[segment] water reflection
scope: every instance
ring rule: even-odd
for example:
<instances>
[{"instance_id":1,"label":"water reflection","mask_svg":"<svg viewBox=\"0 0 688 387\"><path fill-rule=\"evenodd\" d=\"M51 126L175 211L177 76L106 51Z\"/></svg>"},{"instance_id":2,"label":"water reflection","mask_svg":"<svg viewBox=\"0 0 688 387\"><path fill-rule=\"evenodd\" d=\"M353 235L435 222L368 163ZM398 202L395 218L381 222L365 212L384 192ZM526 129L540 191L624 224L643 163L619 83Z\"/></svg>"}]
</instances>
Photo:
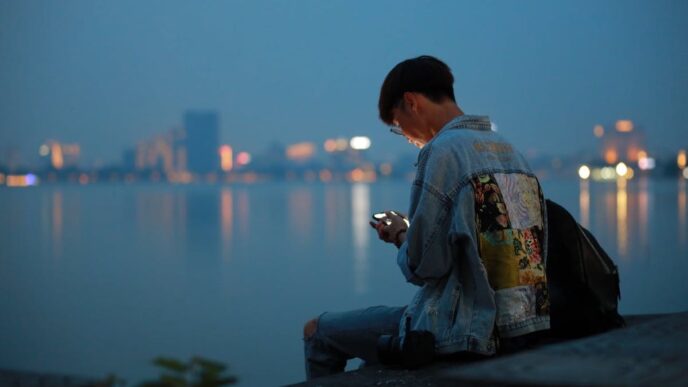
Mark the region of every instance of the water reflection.
<instances>
[{"instance_id":1,"label":"water reflection","mask_svg":"<svg viewBox=\"0 0 688 387\"><path fill-rule=\"evenodd\" d=\"M627 211L628 207L627 202L627 192L626 190L627 180L621 176L617 181L616 210L617 208L617 244L619 255L623 257L627 257L628 247L628 221Z\"/></svg>"},{"instance_id":2,"label":"water reflection","mask_svg":"<svg viewBox=\"0 0 688 387\"><path fill-rule=\"evenodd\" d=\"M583 227L588 228L590 227L590 221L589 217L590 213L590 200L589 185L589 181L581 179L580 184L579 206L580 208L580 223Z\"/></svg>"},{"instance_id":3,"label":"water reflection","mask_svg":"<svg viewBox=\"0 0 688 387\"><path fill-rule=\"evenodd\" d=\"M158 219L155 226L164 234L164 238L173 238L175 230L174 229L175 220L174 215L174 198L171 193L166 192L162 194L157 208L158 216L153 219Z\"/></svg>"},{"instance_id":4,"label":"water reflection","mask_svg":"<svg viewBox=\"0 0 688 387\"><path fill-rule=\"evenodd\" d=\"M186 222L185 210L179 215L179 204L173 194L169 192L158 193L144 192L139 192L136 197L136 207L137 225L141 233L147 234L152 233L159 234L162 239L169 240L176 237L179 233L177 229L180 222L183 226Z\"/></svg>"},{"instance_id":5,"label":"water reflection","mask_svg":"<svg viewBox=\"0 0 688 387\"><path fill-rule=\"evenodd\" d=\"M177 216L175 220L176 232L177 237L178 235L178 240L182 241L186 241L186 233L187 225L186 227L187 217L187 206L184 194L180 194L175 197L176 203L176 210Z\"/></svg>"},{"instance_id":6,"label":"water reflection","mask_svg":"<svg viewBox=\"0 0 688 387\"><path fill-rule=\"evenodd\" d=\"M290 217L289 218L291 229L294 232L303 240L309 240L312 236L312 210L313 204L312 191L308 188L299 188L289 192L288 200Z\"/></svg>"},{"instance_id":7,"label":"water reflection","mask_svg":"<svg viewBox=\"0 0 688 387\"><path fill-rule=\"evenodd\" d=\"M187 234L187 258L195 262L213 263L220 260L221 246L217 231L220 227L220 214L218 210L218 192L214 190L203 191L199 190L193 190L186 193L187 225L186 236Z\"/></svg>"},{"instance_id":8,"label":"water reflection","mask_svg":"<svg viewBox=\"0 0 688 387\"><path fill-rule=\"evenodd\" d=\"M239 227L239 232L242 240L245 240L249 238L249 226L250 200L247 191L244 189L238 192L238 200L237 207Z\"/></svg>"},{"instance_id":9,"label":"water reflection","mask_svg":"<svg viewBox=\"0 0 688 387\"><path fill-rule=\"evenodd\" d=\"M325 233L327 242L330 243L336 241L339 235L338 225L338 221L344 220L348 217L346 213L348 210L346 207L341 205L346 199L341 188L333 185L327 185L325 189L324 207L325 227Z\"/></svg>"},{"instance_id":10,"label":"water reflection","mask_svg":"<svg viewBox=\"0 0 688 387\"><path fill-rule=\"evenodd\" d=\"M59 258L62 253L63 220L63 199L61 191L54 191L52 197L52 217L51 221L52 245L53 249L52 253L54 257Z\"/></svg>"},{"instance_id":11,"label":"water reflection","mask_svg":"<svg viewBox=\"0 0 688 387\"><path fill-rule=\"evenodd\" d=\"M605 193L603 203L598 200L592 200L598 210L592 213L595 218L594 221L595 224L603 225L601 229L610 233L606 238L610 244L617 240L618 231L617 208L618 197L617 196L617 189L610 185L604 185ZM616 235L612 235L612 231L616 233ZM602 210L600 210L600 206L602 206Z\"/></svg>"},{"instance_id":12,"label":"water reflection","mask_svg":"<svg viewBox=\"0 0 688 387\"><path fill-rule=\"evenodd\" d=\"M610 242L614 241L617 249L615 253L620 258L627 258L639 256L648 257L652 256L651 251L653 230L652 225L656 218L655 213L661 209L655 208L654 197L652 187L656 182L645 176L641 176L637 179L631 180L620 178L613 184L601 183L596 187L594 182L580 181L579 201L580 209L580 224L591 230L595 229L599 238L606 239ZM679 244L684 245L687 241L686 218L686 196L684 183L682 192L680 187L678 196L679 226ZM605 196L601 197L595 194L596 188L603 190Z\"/></svg>"},{"instance_id":13,"label":"water reflection","mask_svg":"<svg viewBox=\"0 0 688 387\"><path fill-rule=\"evenodd\" d=\"M688 216L687 212L686 203L686 179L679 179L678 196L678 241L681 246L686 246L688 239L688 231L686 228L686 224Z\"/></svg>"},{"instance_id":14,"label":"water reflection","mask_svg":"<svg viewBox=\"0 0 688 387\"><path fill-rule=\"evenodd\" d=\"M368 222L370 215L370 194L368 185L361 183L351 185L352 229L353 233L354 257L354 290L356 294L363 294L367 292L368 288L369 265L367 252L369 243L370 229Z\"/></svg>"},{"instance_id":15,"label":"water reflection","mask_svg":"<svg viewBox=\"0 0 688 387\"><path fill-rule=\"evenodd\" d=\"M221 236L223 243L222 254L225 259L229 260L231 256L230 254L233 229L233 201L232 190L229 188L223 188L221 192Z\"/></svg>"},{"instance_id":16,"label":"water reflection","mask_svg":"<svg viewBox=\"0 0 688 387\"><path fill-rule=\"evenodd\" d=\"M142 367L140 380L151 372L137 357L142 348L157 352L195 353L202 346L231 361L237 349L249 348L258 355L246 360L241 372L251 384L282 384L302 377L300 367L294 378L249 380L249 376L260 374L265 364L254 358L294 359L296 369L301 362L293 331L315 305L325 302L330 310L346 310L362 303L350 297L381 299L393 293L403 295L413 291L395 273L375 273L394 263L376 261L373 251L387 254L392 247L381 244L367 223L377 203L389 203L394 208L402 207L398 192L407 188L404 182L353 186L346 184L312 185L314 236L306 243L296 245L282 244L284 253L267 256L249 254L269 251L272 246L265 247L265 235L284 235L289 192L300 186L290 183L270 185L196 185L167 187L135 184L115 188L118 192L93 187L83 188L41 187L17 197L14 191L0 189L0 214L10 216L0 217L0 259L3 263L2 294L17 295L3 298L1 324L5 329L0 352L18 368L34 369L54 360L52 348L63 348L64 368L81 365L85 349L93 353L104 346L120 360L122 371ZM684 280L688 269L688 181L649 178L645 189L639 178L628 181L627 194L628 256L621 258L617 251L617 184L589 181L589 224L594 235L620 267L622 295L621 314L675 312L688 309L688 281ZM211 252L203 246L189 255L194 226L214 237L214 252L223 252L222 239L231 236L231 262L207 262L203 255ZM550 182L552 197L564 197L563 205L577 215L575 189L579 182ZM326 281L327 294L312 298L308 306L298 296L307 282L316 285ZM196 200L208 202L217 219L210 228L203 217L196 223L192 214L198 208ZM37 233L38 193L45 202L45 230L40 241L34 239ZM642 254L637 248L641 227L646 227L652 254ZM154 227L172 218L175 238L169 239ZM94 247L116 244L118 251L94 260ZM268 268L282 269L278 281L255 281ZM92 372L104 374L112 364L94 359L88 365ZM82 332L94 348L67 345ZM319 238L321 222L334 232L331 243ZM45 262L59 243L63 261ZM381 290L374 286L377 276L394 279ZM82 197L81 229L75 222L75 208ZM287 319L277 324L268 317L278 312ZM321 278L333 268L348 273ZM303 258L291 259L292 247L303 253ZM645 256L662 257L661 261L645 262ZM140 211L141 229L137 224L136 210ZM274 214L280 222L264 221ZM40 311L41 318L30 318L34 311ZM271 338L265 339L265 328L270 329ZM167 213L171 197L173 214ZM78 241L79 232L89 239ZM315 264L324 269L313 273ZM241 226L247 237L241 240ZM94 284L85 291L83 284ZM122 310L135 311L136 317Z\"/></svg>"},{"instance_id":17,"label":"water reflection","mask_svg":"<svg viewBox=\"0 0 688 387\"><path fill-rule=\"evenodd\" d=\"M638 213L639 221L637 222L639 230L639 239L640 247L646 256L650 256L648 249L649 248L648 239L649 209L650 196L648 192L648 177L643 177L639 180L638 203Z\"/></svg>"}]
</instances>

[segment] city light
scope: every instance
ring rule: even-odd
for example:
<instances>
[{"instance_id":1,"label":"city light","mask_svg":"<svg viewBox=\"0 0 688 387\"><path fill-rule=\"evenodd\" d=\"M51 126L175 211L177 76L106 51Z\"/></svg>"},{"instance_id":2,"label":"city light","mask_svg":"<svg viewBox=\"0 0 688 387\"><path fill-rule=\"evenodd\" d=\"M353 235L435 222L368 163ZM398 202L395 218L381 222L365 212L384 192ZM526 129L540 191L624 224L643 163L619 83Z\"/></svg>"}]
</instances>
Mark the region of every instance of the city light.
<instances>
[{"instance_id":1,"label":"city light","mask_svg":"<svg viewBox=\"0 0 688 387\"><path fill-rule=\"evenodd\" d=\"M362 136L357 136L350 139L350 146L352 149L359 150L364 150L369 149L371 145L371 141L368 137Z\"/></svg>"},{"instance_id":2,"label":"city light","mask_svg":"<svg viewBox=\"0 0 688 387\"><path fill-rule=\"evenodd\" d=\"M167 175L168 181L172 183L185 184L191 183L193 180L193 174L187 171L174 171ZM133 176L132 179L133 181Z\"/></svg>"},{"instance_id":3,"label":"city light","mask_svg":"<svg viewBox=\"0 0 688 387\"><path fill-rule=\"evenodd\" d=\"M324 169L319 172L319 177L322 182L328 182L332 180L332 175L331 171L327 170L328 169Z\"/></svg>"},{"instance_id":4,"label":"city light","mask_svg":"<svg viewBox=\"0 0 688 387\"><path fill-rule=\"evenodd\" d=\"M65 144L61 146L63 155L70 156L77 158L80 154L80 146L77 144Z\"/></svg>"},{"instance_id":5,"label":"city light","mask_svg":"<svg viewBox=\"0 0 688 387\"><path fill-rule=\"evenodd\" d=\"M626 175L628 171L628 168L625 163L621 162L619 163L618 163L615 169L618 176L622 177Z\"/></svg>"},{"instance_id":6,"label":"city light","mask_svg":"<svg viewBox=\"0 0 688 387\"><path fill-rule=\"evenodd\" d=\"M221 168L224 172L228 172L232 170L233 166L233 153L232 148L228 145L224 145L220 147Z\"/></svg>"},{"instance_id":7,"label":"city light","mask_svg":"<svg viewBox=\"0 0 688 387\"><path fill-rule=\"evenodd\" d=\"M680 169L682 169L686 168L687 164L687 154L685 150L680 150L677 157L677 164Z\"/></svg>"},{"instance_id":8,"label":"city light","mask_svg":"<svg viewBox=\"0 0 688 387\"><path fill-rule=\"evenodd\" d=\"M315 145L310 142L302 142L289 146L286 151L287 158L294 160L301 161L306 160L312 157L315 153Z\"/></svg>"},{"instance_id":9,"label":"city light","mask_svg":"<svg viewBox=\"0 0 688 387\"><path fill-rule=\"evenodd\" d=\"M60 169L63 167L64 163L62 153L62 149L59 143L53 143L51 146L51 162L52 166L56 169Z\"/></svg>"},{"instance_id":10,"label":"city light","mask_svg":"<svg viewBox=\"0 0 688 387\"><path fill-rule=\"evenodd\" d=\"M605 161L609 164L614 164L618 159L618 155L615 149L611 148L610 148L605 151L604 156Z\"/></svg>"},{"instance_id":11,"label":"city light","mask_svg":"<svg viewBox=\"0 0 688 387\"><path fill-rule=\"evenodd\" d=\"M247 152L240 152L237 156L237 161L236 159L238 165L243 166L249 164L251 160L251 155Z\"/></svg>"},{"instance_id":12,"label":"city light","mask_svg":"<svg viewBox=\"0 0 688 387\"><path fill-rule=\"evenodd\" d=\"M335 140L336 147L335 148L336 151L343 151L347 149L349 144L349 140L348 142L347 139L343 138L339 138Z\"/></svg>"},{"instance_id":13,"label":"city light","mask_svg":"<svg viewBox=\"0 0 688 387\"><path fill-rule=\"evenodd\" d=\"M0 184L4 184L5 182L5 175L1 173L0 174Z\"/></svg>"},{"instance_id":14,"label":"city light","mask_svg":"<svg viewBox=\"0 0 688 387\"><path fill-rule=\"evenodd\" d=\"M615 169L612 167L605 167L600 169L599 174L600 178L604 180L607 180L614 179L616 174Z\"/></svg>"},{"instance_id":15,"label":"city light","mask_svg":"<svg viewBox=\"0 0 688 387\"><path fill-rule=\"evenodd\" d=\"M376 174L374 170L365 170L361 168L355 168L347 174L348 180L352 182L371 182L376 180Z\"/></svg>"},{"instance_id":16,"label":"city light","mask_svg":"<svg viewBox=\"0 0 688 387\"><path fill-rule=\"evenodd\" d=\"M682 174L685 179L688 179L688 168L684 168L683 171L683 173Z\"/></svg>"},{"instance_id":17,"label":"city light","mask_svg":"<svg viewBox=\"0 0 688 387\"><path fill-rule=\"evenodd\" d=\"M656 164L655 159L650 157L644 157L639 159L638 164L639 168L642 170L651 170L655 168Z\"/></svg>"},{"instance_id":18,"label":"city light","mask_svg":"<svg viewBox=\"0 0 688 387\"><path fill-rule=\"evenodd\" d=\"M326 152L331 153L336 151L337 149L337 144L336 140L332 139L329 139L324 142L324 148Z\"/></svg>"},{"instance_id":19,"label":"city light","mask_svg":"<svg viewBox=\"0 0 688 387\"><path fill-rule=\"evenodd\" d=\"M581 179L586 180L590 177L591 173L589 166L583 165L578 169L578 174Z\"/></svg>"},{"instance_id":20,"label":"city light","mask_svg":"<svg viewBox=\"0 0 688 387\"><path fill-rule=\"evenodd\" d=\"M25 187L37 185L39 181L35 175L31 174L25 175L6 175L6 183L8 187Z\"/></svg>"},{"instance_id":21,"label":"city light","mask_svg":"<svg viewBox=\"0 0 688 387\"><path fill-rule=\"evenodd\" d=\"M630 120L618 120L616 123L616 130L619 132L629 132L633 131L634 127L633 122Z\"/></svg>"},{"instance_id":22,"label":"city light","mask_svg":"<svg viewBox=\"0 0 688 387\"><path fill-rule=\"evenodd\" d=\"M50 151L50 149L46 144L42 144L39 148L39 155L43 157L44 157L48 155Z\"/></svg>"},{"instance_id":23,"label":"city light","mask_svg":"<svg viewBox=\"0 0 688 387\"><path fill-rule=\"evenodd\" d=\"M603 137L604 133L604 127L601 125L596 125L594 128L593 132L595 136L595 137L599 138Z\"/></svg>"}]
</instances>

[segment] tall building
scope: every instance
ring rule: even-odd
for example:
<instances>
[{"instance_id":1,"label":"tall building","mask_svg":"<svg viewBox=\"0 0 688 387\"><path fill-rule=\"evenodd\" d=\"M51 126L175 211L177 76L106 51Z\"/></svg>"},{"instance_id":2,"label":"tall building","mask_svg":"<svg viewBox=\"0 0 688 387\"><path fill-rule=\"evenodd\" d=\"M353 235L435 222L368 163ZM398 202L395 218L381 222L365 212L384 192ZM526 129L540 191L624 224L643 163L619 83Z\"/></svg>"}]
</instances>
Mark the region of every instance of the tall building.
<instances>
[{"instance_id":1,"label":"tall building","mask_svg":"<svg viewBox=\"0 0 688 387\"><path fill-rule=\"evenodd\" d=\"M187 111L184 116L184 127L186 134L185 138L186 150L186 164L189 172L197 174L203 174L217 171L220 167L219 151L219 120L218 113L214 111Z\"/></svg>"}]
</instances>

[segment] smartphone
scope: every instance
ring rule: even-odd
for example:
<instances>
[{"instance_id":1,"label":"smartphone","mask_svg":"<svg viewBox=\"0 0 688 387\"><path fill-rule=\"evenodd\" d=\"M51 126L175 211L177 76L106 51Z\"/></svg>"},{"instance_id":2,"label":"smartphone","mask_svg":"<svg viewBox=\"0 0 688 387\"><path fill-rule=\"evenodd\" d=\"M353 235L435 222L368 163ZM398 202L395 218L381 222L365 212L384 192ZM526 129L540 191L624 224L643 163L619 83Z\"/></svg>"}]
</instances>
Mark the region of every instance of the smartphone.
<instances>
[{"instance_id":1,"label":"smartphone","mask_svg":"<svg viewBox=\"0 0 688 387\"><path fill-rule=\"evenodd\" d=\"M374 213L372 216L373 220L377 221L378 222L383 222L388 225L391 224L391 220L386 218L388 217L387 216L385 212L377 212L379 213Z\"/></svg>"},{"instance_id":2,"label":"smartphone","mask_svg":"<svg viewBox=\"0 0 688 387\"><path fill-rule=\"evenodd\" d=\"M379 213L374 213L372 216L373 219L377 221L381 221L383 219L387 217L387 216L385 212L377 212Z\"/></svg>"},{"instance_id":3,"label":"smartphone","mask_svg":"<svg viewBox=\"0 0 688 387\"><path fill-rule=\"evenodd\" d=\"M388 225L389 225L393 222L389 219L387 219L387 216L385 212L380 212L372 214L372 217L375 221L379 222L383 222ZM410 222L407 218L403 217L402 218L404 222L405 222L407 227L410 227ZM391 214L396 215L400 215L393 211L389 211Z\"/></svg>"}]
</instances>

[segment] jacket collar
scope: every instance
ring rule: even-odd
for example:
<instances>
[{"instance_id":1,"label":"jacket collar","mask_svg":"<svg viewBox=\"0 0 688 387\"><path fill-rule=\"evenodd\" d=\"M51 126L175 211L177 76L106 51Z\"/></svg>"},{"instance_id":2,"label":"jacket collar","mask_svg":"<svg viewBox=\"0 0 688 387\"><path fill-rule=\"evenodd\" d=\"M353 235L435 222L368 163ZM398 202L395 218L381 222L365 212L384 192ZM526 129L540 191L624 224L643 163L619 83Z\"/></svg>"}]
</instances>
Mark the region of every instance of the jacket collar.
<instances>
[{"instance_id":1,"label":"jacket collar","mask_svg":"<svg viewBox=\"0 0 688 387\"><path fill-rule=\"evenodd\" d=\"M480 130L487 131L492 130L492 124L488 116L470 115L464 114L453 119L446 124L440 131L441 132L445 130L456 129L467 129Z\"/></svg>"}]
</instances>

